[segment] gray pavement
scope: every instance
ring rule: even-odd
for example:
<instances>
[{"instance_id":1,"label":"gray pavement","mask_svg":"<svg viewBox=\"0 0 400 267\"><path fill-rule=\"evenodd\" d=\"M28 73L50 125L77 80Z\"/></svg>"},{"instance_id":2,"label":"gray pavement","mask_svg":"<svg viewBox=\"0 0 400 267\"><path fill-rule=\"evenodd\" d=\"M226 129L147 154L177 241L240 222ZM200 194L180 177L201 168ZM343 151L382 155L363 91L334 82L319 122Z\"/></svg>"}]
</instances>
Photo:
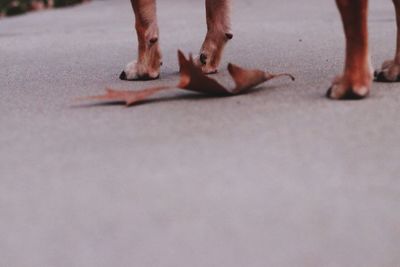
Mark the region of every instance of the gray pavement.
<instances>
[{"instance_id":1,"label":"gray pavement","mask_svg":"<svg viewBox=\"0 0 400 267\"><path fill-rule=\"evenodd\" d=\"M129 0L106 0L64 9L34 13L0 21L0 267L141 266L201 267L210 266L400 267L400 84L374 84L371 97L364 101L334 102L323 97L331 79L342 70L344 43L338 13L332 0L273 0L235 1L233 19L235 37L227 48L223 65L230 61L245 66L292 73L298 78L295 83L282 79L269 82L248 94L229 98L207 98L180 91L167 93L147 103L128 108L116 105L75 106L74 97L101 93L106 86L136 90L147 85L174 84L178 80L176 50L180 48L187 52L197 52L205 33L203 1L173 0L158 1L164 62L161 80L147 83L118 81L118 76L124 65L135 57L136 43ZM393 55L395 36L394 14L390 1L371 1L370 27L372 55L375 68ZM221 80L228 80L226 70L215 76Z\"/></svg>"}]
</instances>

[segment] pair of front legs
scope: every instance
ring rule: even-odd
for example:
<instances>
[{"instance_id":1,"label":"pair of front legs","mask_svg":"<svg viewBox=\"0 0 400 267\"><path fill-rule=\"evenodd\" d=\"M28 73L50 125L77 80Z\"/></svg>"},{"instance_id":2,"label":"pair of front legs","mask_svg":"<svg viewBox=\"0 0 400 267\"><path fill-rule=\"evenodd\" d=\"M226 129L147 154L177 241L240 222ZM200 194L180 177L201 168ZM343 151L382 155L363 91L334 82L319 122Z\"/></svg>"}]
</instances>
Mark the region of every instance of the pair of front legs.
<instances>
[{"instance_id":1,"label":"pair of front legs","mask_svg":"<svg viewBox=\"0 0 400 267\"><path fill-rule=\"evenodd\" d=\"M335 79L332 86L327 92L327 96L333 99L363 98L369 94L373 76L369 53L368 42L367 16L368 12L368 0L336 0L342 18L346 40L346 57L343 75ZM159 45L159 33L157 21L155 0L131 0L136 20L136 28L139 46L138 60L129 64L121 74L120 78L126 80L154 79L158 78L160 72L161 56ZM206 0L207 28L207 34L197 60L204 73L212 73L216 72L221 59L223 50L228 40L232 38L230 31L230 0ZM396 12L398 30L397 37L397 47L394 60L386 61L380 70L374 73L377 81L393 82L400 80L400 0L393 0Z\"/></svg>"},{"instance_id":2,"label":"pair of front legs","mask_svg":"<svg viewBox=\"0 0 400 267\"><path fill-rule=\"evenodd\" d=\"M135 24L138 40L138 58L136 61L129 63L119 77L124 80L140 80L155 79L159 77L160 67L162 64L159 43L159 31L157 23L156 8L156 0L131 0L132 5L135 15ZM199 57L196 59L198 64L202 68L203 72L208 74L216 72L222 56L223 50L228 40L232 39L233 36L230 31L230 0L206 0L207 35L201 49Z\"/></svg>"}]
</instances>

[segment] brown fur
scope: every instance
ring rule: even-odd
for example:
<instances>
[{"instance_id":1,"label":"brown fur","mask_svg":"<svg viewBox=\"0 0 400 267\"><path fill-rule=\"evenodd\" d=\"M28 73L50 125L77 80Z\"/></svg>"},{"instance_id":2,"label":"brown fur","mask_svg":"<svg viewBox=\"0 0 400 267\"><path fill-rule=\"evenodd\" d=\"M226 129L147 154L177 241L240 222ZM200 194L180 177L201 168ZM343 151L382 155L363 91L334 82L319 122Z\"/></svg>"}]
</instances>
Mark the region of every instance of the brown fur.
<instances>
[{"instance_id":1,"label":"brown fur","mask_svg":"<svg viewBox=\"0 0 400 267\"><path fill-rule=\"evenodd\" d=\"M397 25L397 43L395 55L393 60L389 60L384 62L381 69L375 72L376 79L379 81L386 82L393 82L400 81L400 0L393 0L394 6L395 6Z\"/></svg>"},{"instance_id":2,"label":"brown fur","mask_svg":"<svg viewBox=\"0 0 400 267\"><path fill-rule=\"evenodd\" d=\"M372 71L368 47L368 33L367 24L368 0L336 0L342 18L346 40L346 57L344 71L343 75L335 80L331 88L328 92L328 96L335 99L348 98L361 98L368 95L370 86L372 82Z\"/></svg>"},{"instance_id":3,"label":"brown fur","mask_svg":"<svg viewBox=\"0 0 400 267\"><path fill-rule=\"evenodd\" d=\"M371 87L373 77L369 54L367 21L368 9L368 0L335 0L342 18L346 40L346 57L343 75L335 79L332 86L327 92L327 96L333 99L362 98L368 95ZM156 0L131 0L136 19L136 28L139 45L138 60L129 64L120 77L129 80L142 79L151 79L158 78L161 61L161 55L158 42L159 36L156 13ZM232 38L230 26L230 0L206 0L207 35L201 48L200 55L197 59L197 64L201 66L204 73L212 73L216 72L220 62L224 48L228 40ZM400 0L393 0L396 10L398 31L397 36L397 47L394 60L386 61L380 70L375 73L375 77L379 81L391 82L400 80Z\"/></svg>"}]
</instances>

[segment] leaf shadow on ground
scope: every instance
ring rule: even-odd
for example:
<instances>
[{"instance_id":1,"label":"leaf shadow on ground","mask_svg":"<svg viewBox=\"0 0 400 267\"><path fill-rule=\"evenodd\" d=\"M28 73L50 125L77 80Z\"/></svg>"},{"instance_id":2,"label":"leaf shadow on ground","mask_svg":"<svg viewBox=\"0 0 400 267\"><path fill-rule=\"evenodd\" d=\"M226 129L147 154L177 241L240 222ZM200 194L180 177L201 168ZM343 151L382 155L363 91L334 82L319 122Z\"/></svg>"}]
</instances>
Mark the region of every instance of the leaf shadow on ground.
<instances>
[{"instance_id":1,"label":"leaf shadow on ground","mask_svg":"<svg viewBox=\"0 0 400 267\"><path fill-rule=\"evenodd\" d=\"M265 92L270 92L279 89L278 86L270 85L264 85L256 87L237 95L223 96L216 96L203 94L176 89L173 93L173 95L165 96L160 96L146 99L135 104L131 106L126 106L124 101L112 101L91 103L77 104L73 104L69 107L74 108L87 108L106 107L123 106L127 108L132 108L144 105L155 104L163 102L184 101L203 101L212 99L233 98L237 98L241 96L248 95L258 95ZM181 93L178 92L181 91Z\"/></svg>"}]
</instances>

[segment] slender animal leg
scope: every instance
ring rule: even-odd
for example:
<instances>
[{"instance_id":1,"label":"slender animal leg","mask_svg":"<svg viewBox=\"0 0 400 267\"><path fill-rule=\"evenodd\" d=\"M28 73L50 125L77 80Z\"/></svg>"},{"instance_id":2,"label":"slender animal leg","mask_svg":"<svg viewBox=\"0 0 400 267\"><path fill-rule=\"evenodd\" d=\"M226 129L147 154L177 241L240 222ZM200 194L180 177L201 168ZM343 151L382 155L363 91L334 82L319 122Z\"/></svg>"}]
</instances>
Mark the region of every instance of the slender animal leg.
<instances>
[{"instance_id":1,"label":"slender animal leg","mask_svg":"<svg viewBox=\"0 0 400 267\"><path fill-rule=\"evenodd\" d=\"M333 99L360 99L366 97L369 93L370 88L372 81L372 70L370 62L368 43L367 15L368 11L368 0L336 0L342 18L346 39L346 56L344 72L342 76L335 79L332 86L327 92L327 96Z\"/></svg>"},{"instance_id":2,"label":"slender animal leg","mask_svg":"<svg viewBox=\"0 0 400 267\"><path fill-rule=\"evenodd\" d=\"M128 64L119 77L123 80L144 80L155 79L159 77L161 61L161 55L159 45L159 31L157 23L156 8L156 0L131 0L132 5L135 15L135 24L138 40L138 59Z\"/></svg>"},{"instance_id":3,"label":"slender animal leg","mask_svg":"<svg viewBox=\"0 0 400 267\"><path fill-rule=\"evenodd\" d=\"M197 63L202 67L203 72L208 74L217 72L218 67L223 53L223 50L226 44L233 36L231 32L230 19L230 14L231 4L230 0L206 0L207 35L201 49L199 58Z\"/></svg>"},{"instance_id":4,"label":"slender animal leg","mask_svg":"<svg viewBox=\"0 0 400 267\"><path fill-rule=\"evenodd\" d=\"M376 81L387 82L399 82L400 80L400 0L393 0L396 12L397 28L397 46L394 58L393 60L389 60L384 62L381 69L376 71L375 73L375 77Z\"/></svg>"}]
</instances>

